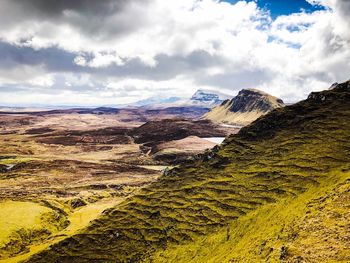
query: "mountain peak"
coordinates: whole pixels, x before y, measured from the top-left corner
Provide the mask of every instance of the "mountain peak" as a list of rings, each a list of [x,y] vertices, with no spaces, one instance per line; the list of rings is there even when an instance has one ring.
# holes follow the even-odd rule
[[[244,89],[239,92],[237,96],[230,100],[223,102],[220,106],[216,107],[210,112],[204,116],[204,119],[208,119],[214,122],[221,122],[233,124],[238,125],[244,125],[248,124],[256,119],[261,116],[267,113],[276,108],[283,107],[284,105],[283,101],[269,94],[257,89]]]
[[[191,98],[191,100],[210,100],[215,99],[219,100],[219,96],[216,94],[212,92],[207,91],[199,89],[199,90],[196,91]]]
[[[225,99],[229,97],[228,95],[222,94],[217,92],[200,89],[196,91],[190,99],[191,102],[195,104],[202,104],[209,105],[213,106],[221,104],[223,101],[223,99]]]
[[[284,104],[282,100],[260,90],[254,89],[242,89],[235,98],[232,99],[230,103],[231,105],[229,110],[232,112],[251,112],[255,111],[262,112],[268,112],[276,108],[284,106]]]

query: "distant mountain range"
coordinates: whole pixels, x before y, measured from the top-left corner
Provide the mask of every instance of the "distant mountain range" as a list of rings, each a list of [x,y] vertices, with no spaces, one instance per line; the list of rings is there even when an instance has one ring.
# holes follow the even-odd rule
[[[279,108],[285,106],[282,100],[275,97],[259,90],[255,89],[242,89],[238,94],[238,95],[230,100],[226,100],[218,106],[214,108],[209,112],[204,115],[203,119],[210,120],[217,123],[225,123],[235,125],[240,125],[244,126],[252,122],[261,116],[264,115],[274,109]]]
[[[205,90],[199,89],[193,94],[191,98],[186,99],[178,97],[160,98],[150,98],[136,102],[130,106],[133,106],[152,108],[157,108],[180,107],[194,107],[192,106],[207,108],[211,108],[220,104],[227,99],[232,98],[232,96],[223,93]]]
[[[181,100],[182,99],[178,97],[160,98],[156,98],[153,97],[138,101],[135,103],[131,105],[134,106],[147,106],[151,105],[164,104],[175,103]]]
[[[239,92],[237,96],[233,97],[229,95],[217,92],[199,89],[190,98],[186,99],[177,97],[161,98],[154,97],[139,101],[130,105],[119,105],[115,107],[106,106],[93,108],[91,107],[76,107],[68,108],[62,107],[43,109],[45,108],[30,108],[8,107],[0,108],[0,112],[4,114],[24,114],[28,113],[37,114],[65,114],[69,113],[86,114],[116,114],[132,116],[140,121],[145,121],[155,116],[172,117],[209,120],[215,123],[243,126],[247,125],[274,109],[285,106],[282,100],[257,89],[244,89]]]

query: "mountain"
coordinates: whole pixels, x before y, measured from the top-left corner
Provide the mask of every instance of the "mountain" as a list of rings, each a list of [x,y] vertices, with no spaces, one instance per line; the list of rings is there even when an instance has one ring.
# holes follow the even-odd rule
[[[221,145],[195,159],[191,162],[168,171],[157,181],[140,190],[135,195],[114,208],[105,210],[102,217],[90,223],[87,228],[35,255],[28,262],[222,262],[349,262],[349,258],[350,172],[350,82],[345,82],[330,90],[312,94],[304,101],[274,110],[243,129],[237,134],[229,136]]]
[[[141,100],[133,104],[133,106],[150,106],[160,104],[166,104],[173,103],[177,102],[181,100],[182,99],[178,97],[160,98],[156,98],[152,97],[147,99]]]
[[[220,123],[224,123],[236,125],[246,125],[252,122],[261,116],[267,113],[276,108],[285,106],[282,100],[256,89],[244,89],[239,92],[237,96],[230,100],[226,100],[220,105],[214,108],[209,112],[202,117],[205,119],[210,120],[214,122]]]
[[[197,107],[209,109],[220,104],[226,99],[231,98],[231,96],[223,93],[199,89],[189,98],[182,98],[174,97],[160,100],[151,98],[144,101],[149,102],[146,104],[142,101],[137,103],[137,105],[141,105],[143,102],[143,106],[147,108],[154,108],[154,109],[174,107]]]
[[[199,89],[193,94],[191,98],[187,99],[182,99],[179,97],[160,98],[156,98],[152,97],[144,100],[139,101],[133,104],[133,106],[156,106],[156,107],[161,105],[169,107],[169,105],[174,106],[178,105],[181,106],[191,106],[212,107],[218,105],[222,103],[224,99],[231,98],[228,95],[217,92],[210,91]]]
[[[217,93],[216,93],[209,91],[201,90],[197,90],[190,99],[190,102],[194,105],[198,105],[215,106],[222,103],[224,99],[227,99],[228,95]]]

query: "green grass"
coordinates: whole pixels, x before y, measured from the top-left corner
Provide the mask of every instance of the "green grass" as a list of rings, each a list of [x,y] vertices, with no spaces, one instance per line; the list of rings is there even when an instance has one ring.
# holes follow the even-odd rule
[[[24,261],[34,254],[46,249],[50,246],[68,237],[77,233],[88,225],[91,221],[95,219],[106,209],[114,206],[120,202],[122,199],[114,198],[110,199],[104,200],[79,208],[68,214],[66,218],[69,222],[69,226],[60,227],[59,231],[53,231],[51,236],[43,236],[41,237],[44,242],[38,242],[35,238],[32,240],[18,240],[18,243],[22,245],[22,249],[21,253],[14,251],[10,258],[6,257],[0,258],[0,263],[15,263]],[[33,203],[26,202],[28,210],[24,210],[24,213],[17,213],[16,219],[18,222],[18,219],[27,221],[35,217],[25,228],[35,233],[34,229],[38,229],[39,227],[43,227],[52,229],[55,222],[50,222],[50,217],[44,215],[50,215],[51,210]],[[16,215],[17,207],[19,212],[23,212],[19,204],[25,202],[6,202],[9,209]],[[10,221],[4,218],[2,223],[13,222],[13,231],[17,232],[20,226],[17,221],[16,225],[13,217]],[[48,211],[49,212],[42,214],[35,215],[35,206]],[[51,205],[54,207],[62,209],[62,206],[56,202],[51,201]],[[31,217],[26,217],[26,214],[31,213],[32,211]],[[46,205],[50,206],[47,202]],[[3,251],[8,253],[8,251]],[[7,229],[5,228],[0,230]]]
[[[19,253],[23,253],[27,250],[27,246],[34,242],[37,242],[57,231],[61,228],[61,221],[57,213],[49,208],[39,204],[31,202],[8,201],[0,202],[0,259],[8,258]]]
[[[214,262],[280,262],[282,248],[285,248],[287,252],[285,259],[295,263],[297,259],[304,260],[308,257],[301,252],[308,246],[311,255],[316,256],[322,254],[313,262],[328,262],[327,257],[333,245],[333,250],[337,250],[336,262],[346,262],[350,259],[349,248],[337,247],[329,242],[328,247],[316,254],[314,248],[325,237],[321,235],[314,235],[313,239],[307,240],[310,237],[305,235],[298,239],[301,232],[299,226],[307,217],[312,218],[316,215],[322,205],[317,202],[322,197],[327,197],[338,193],[334,186],[343,185],[348,192],[350,191],[350,180],[345,186],[343,182],[350,178],[350,172],[335,171],[329,177],[316,187],[312,187],[306,192],[295,197],[287,198],[279,202],[262,206],[232,223],[221,229],[216,233],[201,237],[196,238],[194,242],[190,242],[180,245],[171,245],[165,250],[159,251],[151,257],[152,262]],[[341,230],[337,230],[340,235],[350,237],[350,234],[346,232],[349,208],[337,217],[337,222],[342,221],[344,224]],[[324,229],[329,229],[334,222],[324,225]],[[313,210],[309,208],[311,203],[317,203]]]
[[[349,177],[350,149],[350,91],[333,90],[324,92],[325,100],[310,99],[292,106],[274,111],[245,128],[241,132],[226,139],[222,147],[209,153],[202,158],[174,169],[172,173],[163,177],[117,207],[105,211],[102,217],[92,222],[88,228],[41,253],[32,257],[28,262],[132,262],[149,261],[153,258],[154,262],[250,262],[287,260],[298,259],[300,244],[295,234],[313,232],[312,228],[306,231],[313,223],[312,216],[325,222],[323,214],[317,215],[318,208],[307,210],[316,197],[332,198],[336,194],[337,186]],[[339,260],[346,260],[346,250],[341,249],[347,239],[334,243],[340,252],[336,257],[331,255],[322,255],[321,250],[315,250],[318,256],[326,261]],[[341,236],[347,234],[345,226],[333,230]],[[311,216],[310,225],[301,225],[302,217]],[[338,212],[340,219],[349,208],[344,206],[344,212]],[[301,258],[306,259],[316,256],[302,254]]]
[[[13,231],[19,228],[30,228],[34,226],[39,223],[40,223],[42,215],[50,212],[50,209],[35,203],[27,202],[22,202],[6,201],[0,203],[0,212],[1,210],[0,219],[0,242],[3,243],[9,236]]]
[[[27,157],[14,157],[12,158],[0,159],[0,164],[7,165],[13,165],[21,163],[24,163],[32,160],[36,160],[35,159]]]

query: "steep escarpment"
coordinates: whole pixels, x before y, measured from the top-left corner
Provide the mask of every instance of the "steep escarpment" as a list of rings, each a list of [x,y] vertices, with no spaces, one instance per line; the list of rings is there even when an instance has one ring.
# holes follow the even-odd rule
[[[230,100],[224,101],[221,105],[214,108],[209,112],[205,114],[203,118],[214,122],[221,123],[225,123],[237,125],[247,125],[261,116],[264,115],[274,109],[279,108],[285,106],[282,100],[261,91],[254,89],[244,89],[239,92],[237,96]]]
[[[348,198],[350,170],[350,81],[339,85],[332,90],[313,94],[306,100],[294,105],[275,110],[243,129],[237,134],[228,137],[221,146],[188,164],[176,168],[117,207],[105,211],[101,218],[92,222],[90,226],[79,234],[73,236],[32,257],[28,262],[138,262],[142,261],[165,262],[274,262],[278,261],[295,262],[312,261],[316,262],[349,261],[348,242],[350,237],[346,217],[350,209],[347,205],[336,206]],[[340,219],[335,227],[327,228],[336,218]],[[309,253],[302,247],[308,245]],[[328,254],[321,251],[333,251]]]

